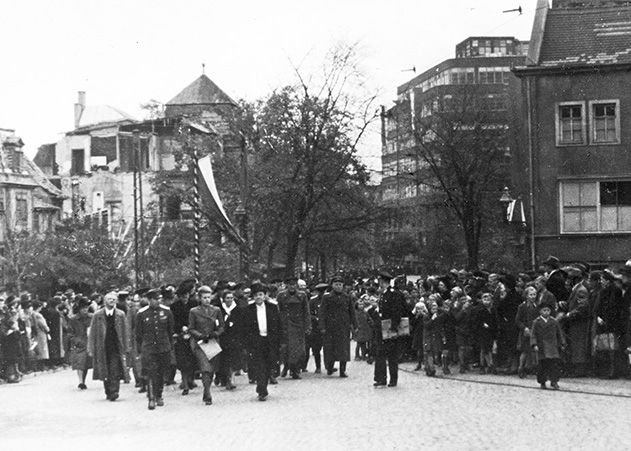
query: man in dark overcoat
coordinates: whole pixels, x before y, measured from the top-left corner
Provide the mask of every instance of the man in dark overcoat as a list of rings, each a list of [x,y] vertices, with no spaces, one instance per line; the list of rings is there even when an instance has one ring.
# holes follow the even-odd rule
[[[286,290],[279,293],[277,297],[277,301],[281,319],[287,338],[286,360],[283,375],[285,375],[288,366],[293,379],[300,379],[300,372],[305,361],[306,337],[311,331],[311,320],[307,295],[304,292],[297,289],[297,278],[292,277],[285,280],[287,286]]]
[[[174,325],[174,332],[176,336],[174,343],[174,349],[176,364],[181,373],[182,381],[180,385],[183,395],[187,395],[190,389],[195,388],[194,375],[197,364],[189,343],[188,324],[190,310],[198,305],[195,296],[195,288],[196,282],[193,278],[181,282],[176,290],[177,300],[170,305],[170,309],[173,315]]]
[[[319,316],[319,327],[323,338],[324,360],[327,375],[331,375],[337,370],[333,367],[336,361],[340,361],[340,377],[346,378],[346,364],[350,359],[350,342],[351,332],[357,329],[357,322],[355,314],[354,302],[344,290],[344,282],[342,277],[336,276],[331,279],[332,291],[323,295]]]
[[[249,352],[252,356],[252,363],[254,367],[257,386],[256,390],[259,401],[266,401],[268,394],[267,384],[270,378],[272,369],[278,360],[279,349],[284,338],[280,316],[277,305],[271,303],[267,297],[267,287],[259,283],[254,283],[250,289],[254,300],[245,310],[243,330]]]
[[[126,355],[129,351],[129,333],[124,312],[116,308],[118,297],[116,292],[109,292],[104,298],[104,307],[94,314],[91,321],[88,338],[88,354],[93,358],[93,379],[103,381],[106,396],[108,400],[115,401],[119,396],[120,379],[129,382],[129,375],[126,365]]]

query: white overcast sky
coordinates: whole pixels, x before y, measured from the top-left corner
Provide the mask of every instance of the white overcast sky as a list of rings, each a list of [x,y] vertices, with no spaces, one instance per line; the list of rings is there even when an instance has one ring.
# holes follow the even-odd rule
[[[455,44],[472,35],[504,35],[529,40],[537,0],[393,0],[389,1],[361,0],[249,0],[216,1],[212,0],[104,0],[5,0],[0,11],[0,128],[14,128],[25,142],[27,155],[32,157],[39,145],[57,141],[62,133],[73,128],[73,106],[79,89],[87,91],[87,104],[109,104],[141,119],[140,103],[154,98],[165,103],[201,74],[201,62],[206,62],[206,74],[233,98],[251,100],[262,97],[278,87],[295,81],[290,62],[316,65],[325,51],[337,42],[359,42],[364,70],[372,88],[380,93],[379,102],[389,106],[396,95],[396,87],[415,75],[402,70],[416,66],[418,73],[445,59],[453,57]],[[377,127],[368,136],[361,153],[369,167],[379,168],[379,138]],[[523,15],[501,11],[523,7]]]

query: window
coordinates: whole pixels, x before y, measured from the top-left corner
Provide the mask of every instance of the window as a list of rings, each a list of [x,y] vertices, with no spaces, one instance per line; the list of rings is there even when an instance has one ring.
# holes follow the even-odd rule
[[[584,110],[584,104],[576,102],[564,102],[557,105],[556,118],[557,140],[557,145],[579,145],[586,143],[586,128]]]
[[[631,181],[573,181],[561,183],[562,224],[561,233],[592,232],[610,232],[631,231]]]
[[[590,102],[591,140],[592,143],[614,143],[616,144],[620,142],[619,131],[620,127],[618,109],[619,111],[619,102],[617,101],[596,101]]]
[[[22,192],[16,192],[16,204],[15,211],[16,227],[21,228],[26,228],[28,225],[28,206],[27,197],[26,193]]]

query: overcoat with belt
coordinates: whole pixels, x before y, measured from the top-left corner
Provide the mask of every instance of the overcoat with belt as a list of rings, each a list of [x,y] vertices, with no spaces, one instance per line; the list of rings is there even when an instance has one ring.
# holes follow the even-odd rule
[[[324,362],[330,362],[338,361],[345,362],[350,360],[350,343],[351,331],[357,328],[354,303],[348,294],[331,291],[323,296],[319,314],[319,328],[324,331],[323,338]]]
[[[102,308],[93,315],[89,330],[88,339],[88,354],[93,358],[93,380],[104,380],[107,376],[106,348],[105,343],[107,325],[105,308]],[[120,379],[128,383],[130,379],[126,366],[126,355],[129,351],[129,332],[127,328],[126,314],[121,310],[115,308],[114,314],[115,327],[118,340],[119,350],[119,357],[121,360],[121,372]]]
[[[307,295],[303,292],[299,291],[292,293],[288,291],[284,291],[278,294],[277,301],[283,328],[287,336],[287,363],[290,365],[303,365],[306,355],[306,336],[311,332],[311,319]]]

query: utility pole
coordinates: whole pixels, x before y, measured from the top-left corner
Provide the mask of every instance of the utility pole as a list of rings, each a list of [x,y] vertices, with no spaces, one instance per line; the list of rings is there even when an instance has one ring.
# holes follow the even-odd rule
[[[135,288],[138,289],[140,280],[139,273],[139,261],[138,242],[139,238],[138,223],[138,208],[137,204],[138,194],[137,171],[137,161],[136,150],[137,148],[136,143],[139,139],[139,130],[135,129],[133,132],[132,155],[133,159],[133,195],[134,203],[133,207],[134,221],[134,262],[135,284]]]
[[[239,218],[239,233],[244,241],[239,253],[239,263],[240,271],[239,278],[242,280],[249,278],[249,257],[248,222],[248,212],[247,208],[248,200],[248,173],[247,144],[246,139],[242,132],[241,134],[240,146],[240,163],[241,167],[240,176],[240,201],[234,215]]]
[[[137,155],[138,191],[139,211],[140,243],[140,280],[144,285],[145,279],[145,236],[144,217],[143,194],[143,186],[142,175],[143,171],[142,158],[142,152],[140,135],[138,135],[136,157]]]

